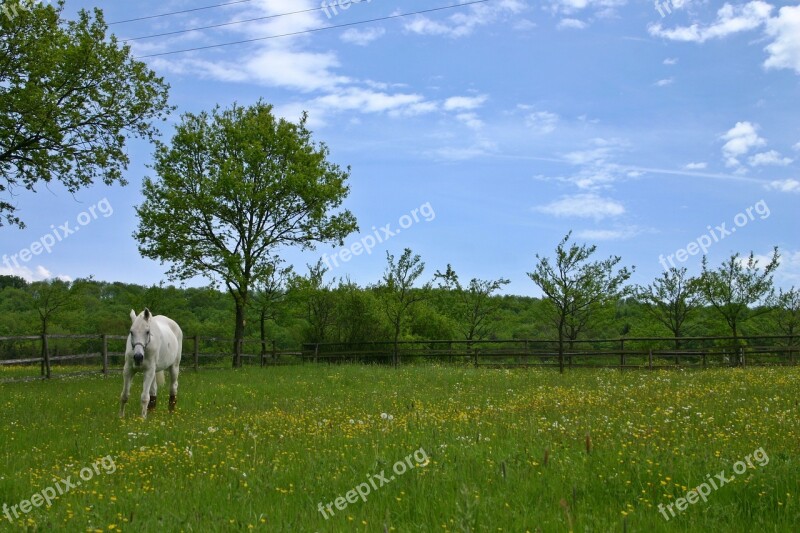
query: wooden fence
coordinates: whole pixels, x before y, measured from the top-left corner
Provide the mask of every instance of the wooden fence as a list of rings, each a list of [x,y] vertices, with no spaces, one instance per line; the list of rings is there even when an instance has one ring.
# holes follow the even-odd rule
[[[589,367],[598,368],[658,368],[761,365],[765,364],[796,365],[800,354],[799,338],[795,336],[751,336],[747,337],[629,337],[625,338],[565,341],[563,352],[563,365],[569,368]],[[549,340],[520,339],[516,340],[497,340],[467,341],[461,340],[345,343],[326,343],[304,344],[302,350],[302,361],[338,363],[345,362],[379,363],[397,365],[405,361],[422,359],[453,362],[461,361],[477,366],[527,366],[560,367],[562,362],[559,358],[558,341]]]
[[[499,367],[529,366],[579,368],[705,368],[713,366],[797,365],[800,353],[797,336],[749,336],[745,337],[646,337],[571,341],[564,344],[563,360],[559,359],[558,341],[529,339],[468,341],[456,340],[304,344],[301,350],[278,350],[274,342],[267,343],[256,339],[242,339],[242,364],[265,366],[283,364],[328,363],[359,363],[396,365],[421,360]],[[73,370],[58,375],[119,372],[122,368],[126,336],[103,335],[60,335],[0,337],[0,379],[38,379],[51,377],[51,365],[58,366],[60,370]],[[193,336],[184,338],[182,369],[227,368],[232,366],[233,339]],[[11,369],[28,368],[28,373],[1,372]],[[37,365],[41,368],[35,374],[29,371]],[[70,353],[62,354],[64,343]],[[47,351],[47,362],[42,355]]]
[[[12,348],[0,352],[0,368],[39,367],[38,375],[4,376],[0,371],[0,380],[31,379],[48,378],[52,376],[51,366],[56,366],[65,371],[80,368],[76,371],[65,372],[58,375],[74,375],[96,373],[107,375],[111,372],[121,372],[124,360],[126,336],[102,334],[98,335],[57,335],[0,337],[0,346],[11,343]],[[181,365],[182,369],[192,368],[196,371],[202,368],[227,368],[232,366],[233,339],[193,336],[185,337]],[[251,339],[241,339],[243,364],[259,364],[263,366],[300,362],[301,351],[279,350],[274,343]],[[71,344],[77,352],[61,355],[58,346],[58,342]],[[47,350],[47,361],[42,354]],[[8,351],[13,352],[13,356],[8,356]]]

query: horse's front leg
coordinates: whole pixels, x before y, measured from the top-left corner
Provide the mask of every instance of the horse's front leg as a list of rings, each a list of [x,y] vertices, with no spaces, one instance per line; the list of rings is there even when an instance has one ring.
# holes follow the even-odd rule
[[[141,397],[141,415],[143,419],[146,418],[150,399],[150,392],[151,388],[154,384],[155,378],[155,368],[149,368],[144,371],[144,376],[143,391]]]
[[[125,406],[128,400],[129,396],[133,372],[129,363],[127,361],[124,365],[123,372],[123,387],[122,392],[120,398],[120,407],[119,416],[124,417]]]
[[[158,380],[158,373],[156,373],[156,376],[151,385],[150,390],[149,397],[150,395],[148,406],[148,411],[151,411],[155,409],[157,404]]]

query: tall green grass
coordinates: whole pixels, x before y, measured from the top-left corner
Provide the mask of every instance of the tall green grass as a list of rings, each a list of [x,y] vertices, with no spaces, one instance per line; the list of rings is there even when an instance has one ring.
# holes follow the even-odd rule
[[[166,390],[160,395],[158,408],[145,420],[138,419],[141,378],[135,379],[126,419],[117,418],[121,377],[79,377],[40,382],[0,384],[0,504],[15,505],[68,476],[77,481],[81,469],[108,455],[114,459],[114,472],[101,471],[52,503],[10,521],[0,515],[0,527],[48,531],[404,531],[795,531],[800,521],[800,368],[717,369],[705,371],[661,371],[573,370],[562,376],[551,370],[502,370],[423,365],[400,368],[308,365],[262,369],[187,371],[181,376],[177,413],[168,414]],[[770,463],[754,467],[668,521],[657,510],[722,470],[730,478],[734,464],[761,447]],[[392,475],[392,465],[422,447],[429,459],[366,496],[326,519],[318,510],[376,474]]]

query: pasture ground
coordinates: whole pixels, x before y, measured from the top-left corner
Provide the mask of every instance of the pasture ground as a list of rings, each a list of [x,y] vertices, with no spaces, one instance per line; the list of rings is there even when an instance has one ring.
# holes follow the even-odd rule
[[[136,376],[125,419],[116,418],[122,377],[83,377],[0,385],[0,504],[16,505],[67,477],[82,483],[51,502],[11,520],[0,514],[0,529],[63,531],[432,531],[586,532],[737,531],[790,532],[800,523],[800,367],[664,371],[572,370],[562,376],[552,370],[478,369],[424,364],[397,369],[372,366],[298,366],[261,369],[186,371],[181,376],[177,413],[168,414],[166,390],[159,395],[159,407],[144,421],[138,418],[141,375]],[[667,521],[659,511],[722,470],[730,481]],[[370,494],[338,511],[334,501],[370,478],[376,483]],[[734,466],[760,448],[768,459],[734,474]],[[375,475],[394,476],[393,467],[410,455],[407,471],[382,485]],[[333,502],[334,516],[324,518],[317,505]],[[87,473],[84,469],[110,455],[114,461]]]

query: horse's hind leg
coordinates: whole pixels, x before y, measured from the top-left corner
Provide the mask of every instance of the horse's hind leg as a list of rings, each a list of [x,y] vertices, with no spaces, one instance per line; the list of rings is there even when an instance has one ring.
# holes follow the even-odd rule
[[[170,387],[169,408],[170,412],[174,411],[177,401],[178,380],[179,372],[179,367],[177,362],[170,367],[170,373],[171,383]]]

